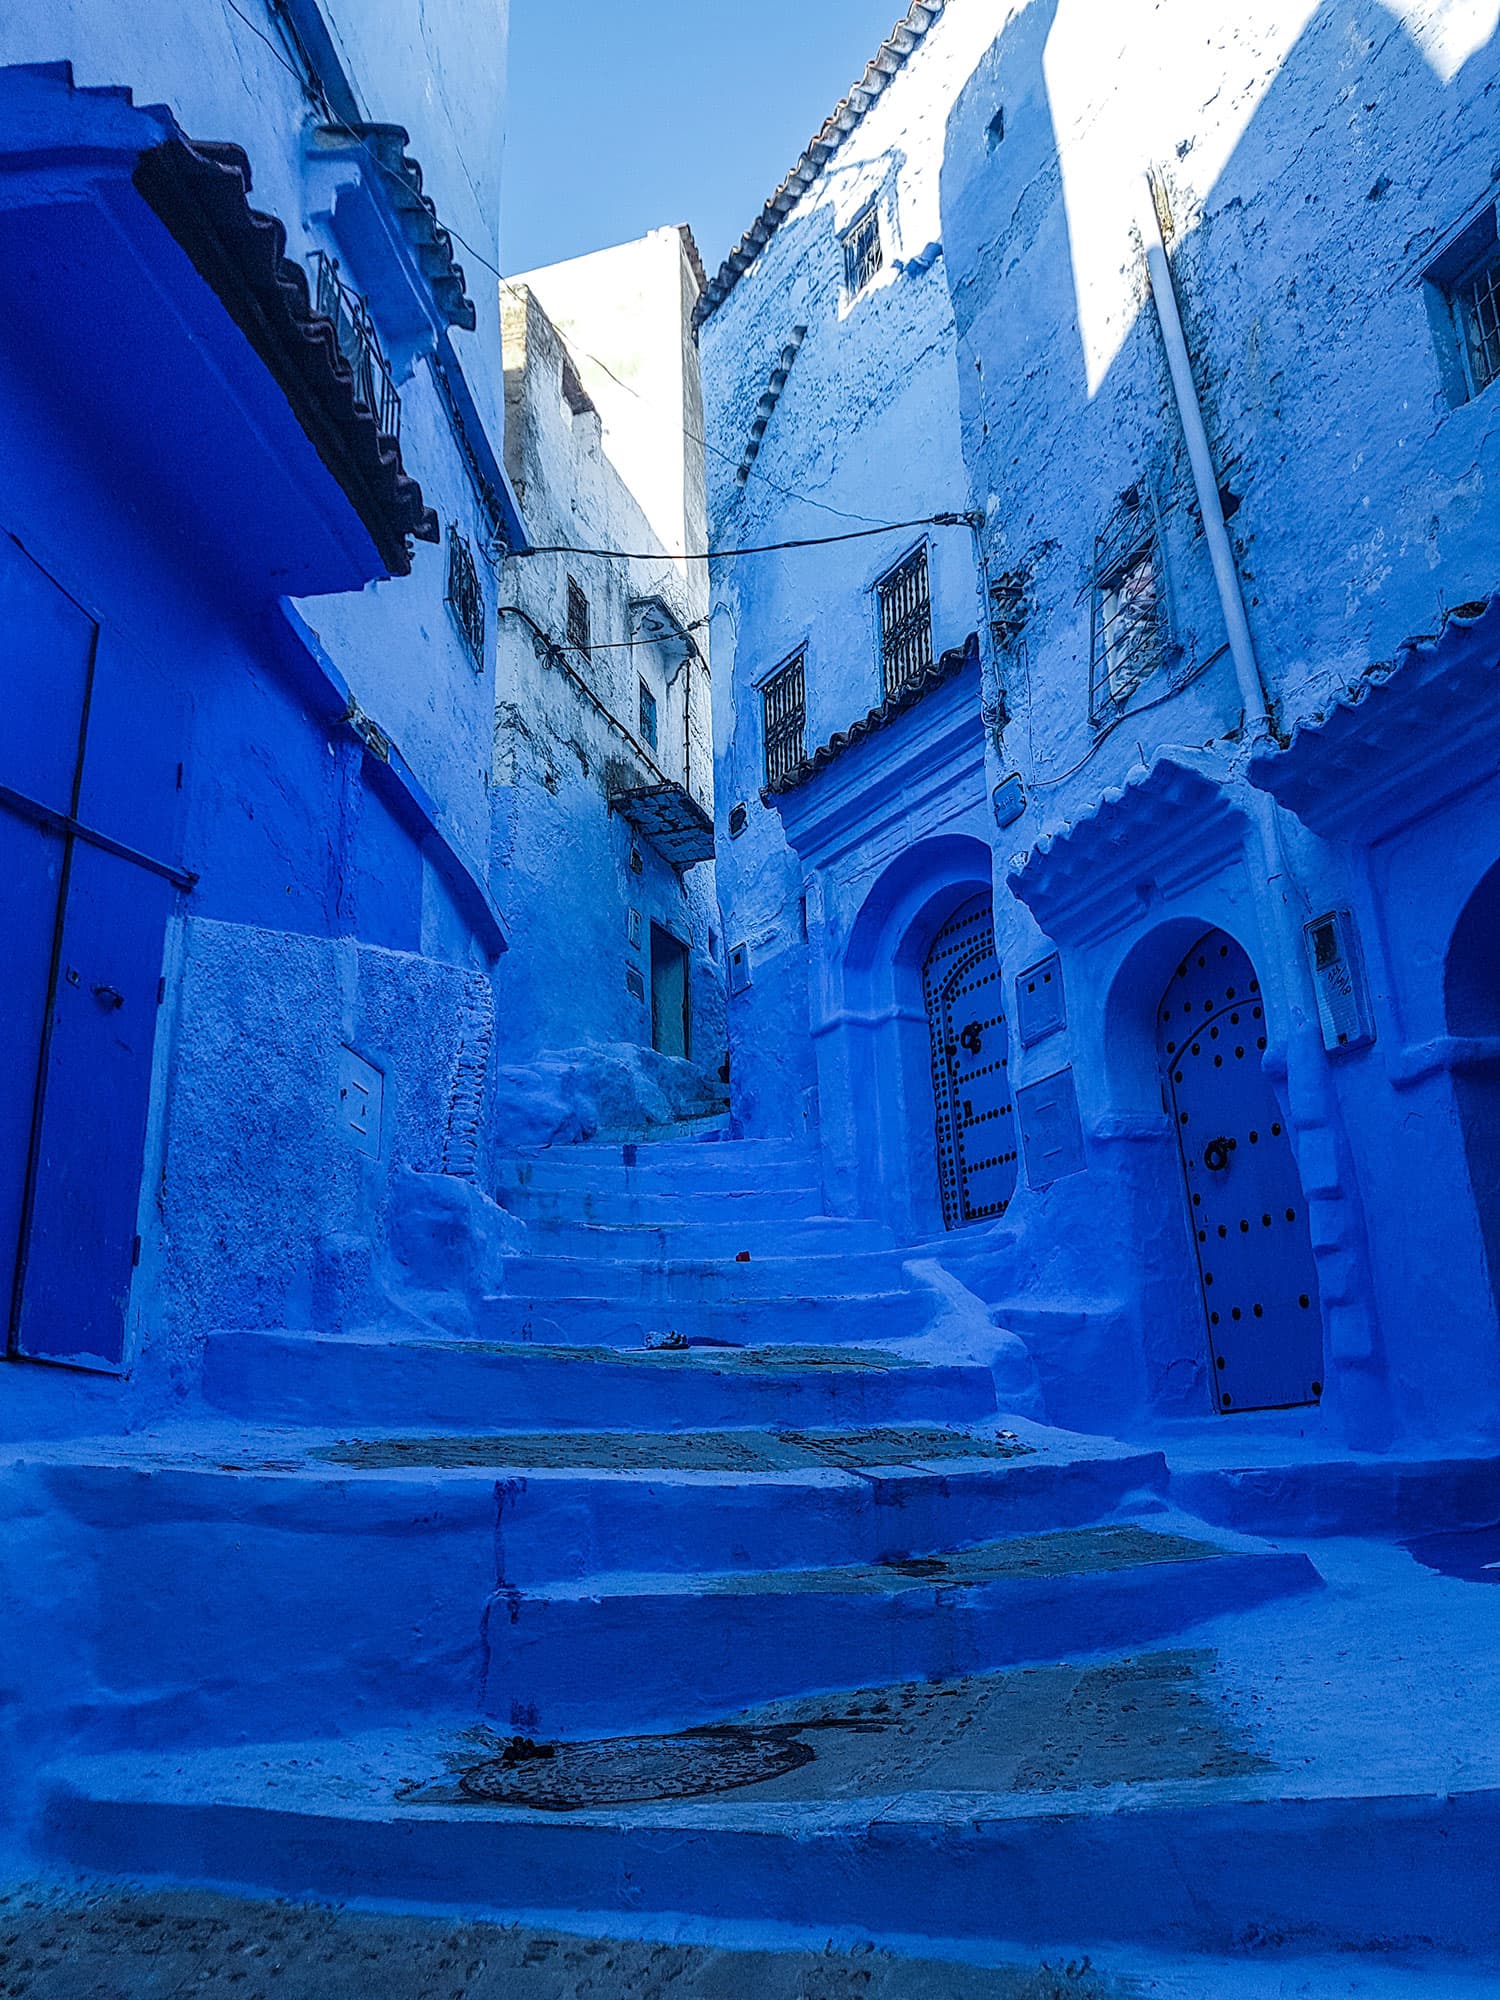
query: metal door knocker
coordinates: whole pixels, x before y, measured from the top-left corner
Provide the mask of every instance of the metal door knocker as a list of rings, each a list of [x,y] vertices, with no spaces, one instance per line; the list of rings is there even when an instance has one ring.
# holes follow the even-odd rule
[[[982,1038],[980,1022],[974,1021],[966,1025],[960,1036],[960,1042],[963,1048],[972,1055],[980,1054],[982,1047]]]
[[[1211,1172],[1218,1173],[1226,1170],[1229,1164],[1230,1154],[1230,1146],[1227,1138],[1217,1137],[1208,1142],[1203,1152],[1203,1164]]]

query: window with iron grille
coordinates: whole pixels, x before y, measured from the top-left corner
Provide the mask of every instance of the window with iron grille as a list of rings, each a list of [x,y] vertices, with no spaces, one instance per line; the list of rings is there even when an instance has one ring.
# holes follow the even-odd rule
[[[352,371],[355,400],[374,417],[381,434],[399,440],[401,407],[393,377],[382,353],[366,300],[342,281],[337,261],[318,249],[313,252],[316,312],[332,323],[338,350]]]
[[[1477,396],[1500,376],[1500,250],[1495,250],[1458,282],[1451,295],[1454,314],[1461,334],[1471,393]]]
[[[918,682],[932,664],[932,632],[927,549],[925,544],[910,553],[876,585],[880,612],[882,658],[885,692],[889,698]]]
[[[658,711],[656,697],[644,680],[639,680],[639,722],[641,737],[654,752],[658,747]]]
[[[591,652],[591,617],[588,597],[577,581],[570,574],[566,584],[566,625],[568,645],[588,659]]]
[[[1452,238],[1423,273],[1431,323],[1438,349],[1439,368],[1447,401],[1454,407],[1483,393],[1500,377],[1500,234],[1495,203],[1490,202]]]
[[[766,783],[773,784],[792,774],[803,760],[805,753],[805,653],[800,652],[768,678],[762,686]]]
[[[1158,532],[1154,512],[1140,487],[1126,491],[1096,542],[1092,582],[1091,656],[1091,715],[1096,721],[1111,715],[1124,705],[1142,682],[1164,664],[1166,656],[1165,599]]]
[[[855,297],[871,283],[884,264],[878,205],[871,205],[843,234],[846,291],[850,298]]]
[[[482,671],[484,661],[486,616],[484,600],[477,569],[469,543],[456,525],[450,523],[448,533],[448,563],[446,601],[462,634],[475,668]]]

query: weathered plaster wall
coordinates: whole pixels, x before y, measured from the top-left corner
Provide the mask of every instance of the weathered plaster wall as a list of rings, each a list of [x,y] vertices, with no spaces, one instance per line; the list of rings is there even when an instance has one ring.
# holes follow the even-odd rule
[[[966,506],[952,311],[942,273],[938,196],[945,110],[989,38],[981,7],[951,4],[882,96],[824,166],[776,235],[701,329],[709,441],[708,478],[715,547],[732,548],[897,522]],[[738,839],[721,836],[720,885],[731,947],[745,945],[752,984],[730,1007],[735,1109],[747,1130],[798,1132],[816,1118],[816,1071],[806,1027],[809,1002],[803,871],[786,842],[778,812],[759,800],[765,774],[760,681],[800,647],[807,647],[807,747],[811,749],[873,708],[883,696],[874,583],[921,538],[928,542],[935,652],[960,645],[979,622],[972,542],[967,529],[912,529],[864,540],[714,565],[713,633],[716,664],[716,742],[722,826],[731,807],[744,805],[748,824]],[[864,295],[846,300],[840,234],[873,198],[881,210],[885,267]],[[806,328],[747,480],[736,479],[760,402],[782,352]]]
[[[1269,1050],[1308,1196],[1322,1287],[1334,1421],[1369,1438],[1394,1425],[1462,1432],[1493,1410],[1498,1382],[1492,1321],[1477,1266],[1476,1224],[1451,1110],[1417,1112],[1393,1085],[1415,1013],[1437,1018],[1445,940],[1417,919],[1422,869],[1454,876],[1460,901],[1495,858],[1478,799],[1400,834],[1373,824],[1329,845],[1244,784],[1238,693],[1136,228],[1148,165],[1159,174],[1177,289],[1263,680],[1281,733],[1313,721],[1452,609],[1494,589],[1493,411],[1486,396],[1452,407],[1419,279],[1436,246],[1491,193],[1495,22],[1470,9],[1345,4],[1199,8],[1084,10],[1069,0],[1035,0],[1014,11],[951,111],[943,179],[943,239],[959,334],[964,439],[990,574],[1024,578],[1024,633],[1001,658],[1010,723],[992,750],[991,778],[1021,772],[1028,811],[999,838],[1022,895],[996,906],[1002,961],[1018,973],[1059,942],[1071,1001],[1069,1031],[1014,1061],[1016,1086],[1070,1063],[1084,1111],[1086,1171],[1042,1189],[1023,1185],[989,1261],[992,1296],[1024,1299],[1045,1345],[1072,1304],[1120,1327],[1100,1348],[1068,1332],[1076,1401],[1204,1409],[1201,1319],[1172,1146],[1154,1108],[1151,1009],[1187,931],[1219,923],[1246,943],[1266,985]],[[1095,539],[1123,487],[1148,484],[1160,517],[1172,645],[1168,663],[1104,729],[1089,720],[1090,577]],[[1206,771],[1235,816],[1225,839],[1127,802],[1115,837],[1143,860],[1092,896],[1033,858],[1114,796],[1146,800],[1145,769],[1166,753]],[[1380,1029],[1375,1048],[1324,1058],[1301,935],[1304,920],[1341,902],[1357,908]],[[1426,778],[1415,748],[1411,820],[1481,773]],[[1436,1351],[1417,1324],[1436,1298],[1453,1333]],[[1420,1244],[1411,1235],[1413,1187],[1427,1188]]]

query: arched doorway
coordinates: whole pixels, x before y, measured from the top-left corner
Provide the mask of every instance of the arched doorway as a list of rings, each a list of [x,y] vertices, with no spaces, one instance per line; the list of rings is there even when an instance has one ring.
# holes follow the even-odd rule
[[[1243,948],[1224,931],[1210,930],[1188,949],[1164,993],[1158,1013],[1158,1053],[1166,1101],[1175,1122],[1197,1258],[1217,1407],[1224,1412],[1296,1406],[1318,1402],[1322,1393],[1322,1339],[1315,1262],[1295,1156],[1262,1057],[1266,1044],[1263,998],[1253,965]]]
[[[1484,876],[1464,907],[1456,925],[1448,953],[1445,981],[1446,1022],[1450,1035],[1472,1045],[1454,1071],[1454,1094],[1480,1231],[1493,1290],[1500,1304],[1500,868],[1498,864]]]
[[[994,945],[992,898],[985,892],[966,900],[936,932],[923,968],[923,990],[931,1040],[939,1186],[945,1226],[950,1229],[1003,1215],[1013,1194],[1017,1175],[1015,1122],[1008,1070],[1009,1050],[1001,971]]]

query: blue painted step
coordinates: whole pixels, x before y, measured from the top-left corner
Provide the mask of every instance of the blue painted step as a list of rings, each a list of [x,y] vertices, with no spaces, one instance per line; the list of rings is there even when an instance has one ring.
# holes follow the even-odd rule
[[[734,1301],[769,1297],[810,1302],[851,1292],[864,1295],[905,1289],[902,1255],[894,1251],[873,1254],[765,1255],[741,1259],[732,1252],[704,1257],[641,1257],[610,1264],[597,1255],[529,1254],[505,1257],[502,1286],[507,1294],[529,1298],[576,1297],[597,1286],[602,1271],[611,1281],[610,1292],[615,1298],[655,1301],[704,1299]]]
[[[797,1348],[640,1350],[244,1331],[215,1334],[204,1357],[203,1392],[209,1403],[237,1415],[310,1424],[458,1428],[475,1431],[590,1430],[686,1431],[733,1425],[804,1426],[889,1423],[918,1418],[962,1422],[983,1419],[997,1407],[990,1372],[976,1365],[924,1365],[889,1353]]]
[[[603,1575],[539,1589],[500,1590],[488,1608],[485,1710],[500,1726],[553,1737],[690,1727],[756,1702],[889,1680],[946,1678],[1031,1661],[1151,1644],[1224,1613],[1317,1587],[1318,1573],[1303,1554],[1219,1546],[1135,1526],[1116,1525],[999,1541],[939,1556],[828,1570],[685,1577],[677,1573]]]
[[[642,1347],[666,1332],[743,1347],[783,1342],[873,1345],[911,1338],[927,1330],[937,1308],[927,1293],[891,1290],[862,1295],[838,1293],[822,1296],[706,1298],[651,1304],[601,1293],[589,1296],[485,1296],[477,1314],[480,1333],[488,1340]]]
[[[1500,1901],[1493,1893],[1493,1857],[1500,1844],[1500,1790],[1483,1788],[1366,1795],[1311,1786],[1299,1797],[1276,1797],[1275,1781],[1251,1776],[1083,1793],[913,1790],[757,1805],[751,1793],[555,1813],[502,1807],[410,1794],[417,1779],[446,1771],[442,1741],[409,1736],[389,1742],[259,1744],[168,1758],[140,1755],[73,1761],[52,1780],[40,1837],[46,1854],[67,1868],[202,1883],[295,1898],[380,1899],[465,1914],[616,1912],[624,1924],[654,1917],[794,1926],[868,1936],[1056,1948],[1085,1941],[1226,1954],[1242,1966],[1248,1943],[1263,1955],[1285,1938],[1307,1953],[1442,1951],[1465,1955],[1500,1949]],[[1362,1985],[1363,1968],[1346,1960],[1333,1992]],[[1221,1992],[1211,1972],[1193,1993]]]

